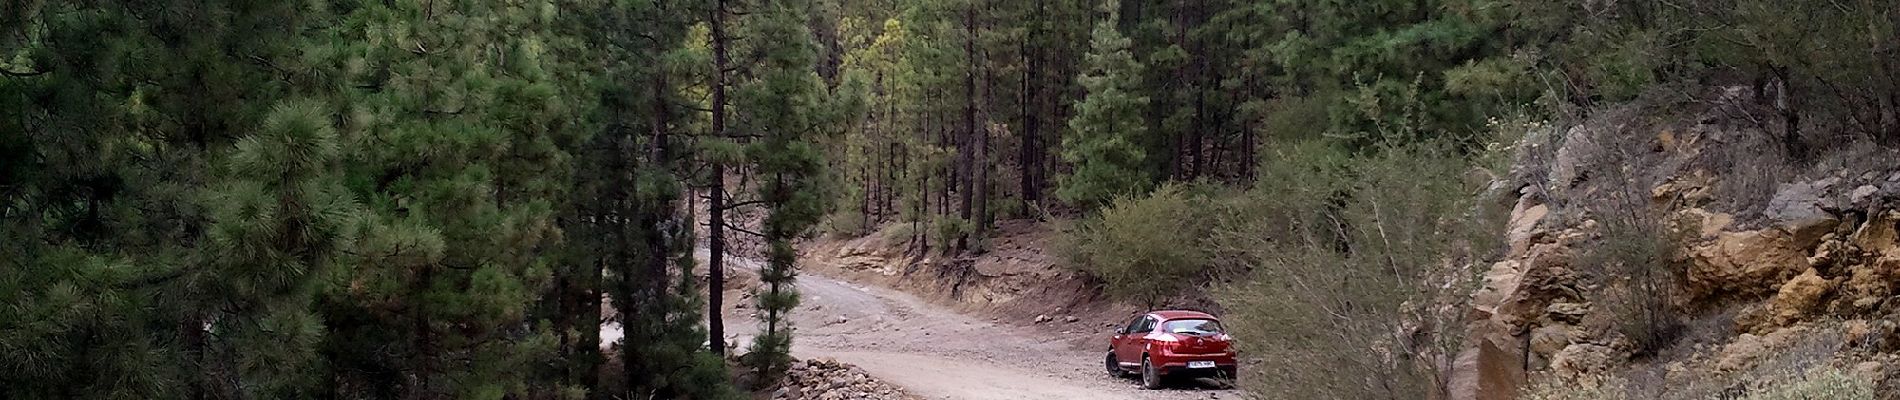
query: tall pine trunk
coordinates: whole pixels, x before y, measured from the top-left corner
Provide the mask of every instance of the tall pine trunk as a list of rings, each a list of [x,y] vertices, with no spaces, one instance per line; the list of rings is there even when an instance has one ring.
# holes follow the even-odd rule
[[[1043,21],[1032,21],[1031,31],[1025,36],[1020,44],[1020,56],[1026,67],[1023,73],[1021,86],[1022,100],[1019,105],[1024,125],[1018,157],[1020,193],[1024,211],[1028,212],[1040,206],[1040,191],[1038,184],[1040,165],[1039,132],[1041,119],[1040,94],[1042,86],[1038,78],[1041,72],[1039,63],[1041,59],[1040,48],[1031,49],[1032,38],[1040,38],[1044,34],[1041,29]],[[1044,15],[1044,0],[1036,0],[1036,15]]]
[[[975,51],[976,28],[975,23],[975,4],[970,4],[965,8],[965,42],[966,68],[964,80],[965,104],[963,115],[963,135],[958,148],[957,177],[959,181],[961,201],[958,211],[959,218],[966,224],[974,224],[973,211],[974,188],[975,148],[975,138],[977,134],[976,119],[976,93],[977,55]],[[963,251],[968,249],[969,229],[959,229],[954,251]]]
[[[723,321],[724,257],[725,165],[724,160],[714,159],[711,169],[712,184],[709,190],[708,223],[708,247],[709,255],[708,288],[708,337],[712,353],[724,357],[726,345]],[[715,82],[712,86],[711,103],[711,133],[716,141],[725,138],[727,71],[728,56],[726,45],[727,39],[724,25],[726,0],[716,0],[712,10],[710,24],[714,66]]]

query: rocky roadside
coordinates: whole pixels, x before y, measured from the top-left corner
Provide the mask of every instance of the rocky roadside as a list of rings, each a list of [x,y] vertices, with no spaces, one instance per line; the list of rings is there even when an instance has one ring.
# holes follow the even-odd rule
[[[859,367],[827,358],[794,361],[790,366],[785,377],[778,386],[770,391],[770,400],[832,400],[855,399],[884,400],[922,400],[917,396],[912,395],[900,388],[872,377]]]

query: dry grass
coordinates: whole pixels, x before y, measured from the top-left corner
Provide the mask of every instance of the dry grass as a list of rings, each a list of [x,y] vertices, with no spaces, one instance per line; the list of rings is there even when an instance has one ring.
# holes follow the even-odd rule
[[[1800,371],[1783,371],[1775,381],[1749,390],[1742,386],[1731,386],[1724,390],[1708,391],[1654,393],[1655,386],[1640,384],[1614,376],[1590,376],[1571,381],[1540,380],[1524,391],[1520,398],[1526,400],[1626,400],[1649,399],[1686,400],[1872,400],[1875,392],[1875,384],[1840,368],[1824,367]]]
[[[1842,356],[1844,338],[1837,325],[1827,325],[1792,336],[1792,340],[1759,349],[1758,357],[1738,371],[1715,371],[1715,354],[1705,354],[1704,358],[1686,357],[1674,366],[1658,362],[1634,365],[1618,373],[1584,377],[1567,381],[1548,375],[1536,377],[1522,395],[1528,400],[1617,400],[1632,399],[1697,400],[1769,400],[1802,399],[1852,400],[1873,398],[1874,382],[1854,375],[1840,366],[1849,365]]]

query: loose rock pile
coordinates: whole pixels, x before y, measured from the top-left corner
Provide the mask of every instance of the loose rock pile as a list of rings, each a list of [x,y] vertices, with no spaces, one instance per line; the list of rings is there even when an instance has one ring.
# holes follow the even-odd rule
[[[793,361],[779,387],[772,392],[771,399],[778,400],[833,400],[856,399],[891,400],[909,400],[920,399],[897,387],[871,377],[857,366],[826,358]]]

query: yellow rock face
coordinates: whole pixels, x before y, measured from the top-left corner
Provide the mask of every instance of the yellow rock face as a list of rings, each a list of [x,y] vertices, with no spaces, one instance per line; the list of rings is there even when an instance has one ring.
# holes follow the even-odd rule
[[[1782,285],[1772,300],[1774,323],[1778,325],[1784,325],[1800,320],[1817,309],[1822,303],[1823,299],[1833,287],[1832,283],[1818,275],[1816,270],[1810,268],[1800,275]]]
[[[1691,252],[1693,260],[1687,279],[1692,297],[1702,297],[1712,294],[1727,292],[1746,294],[1768,293],[1779,287],[1779,283],[1809,268],[1806,248],[1796,243],[1791,235],[1777,228],[1752,231],[1718,233],[1714,239],[1694,247]]]

